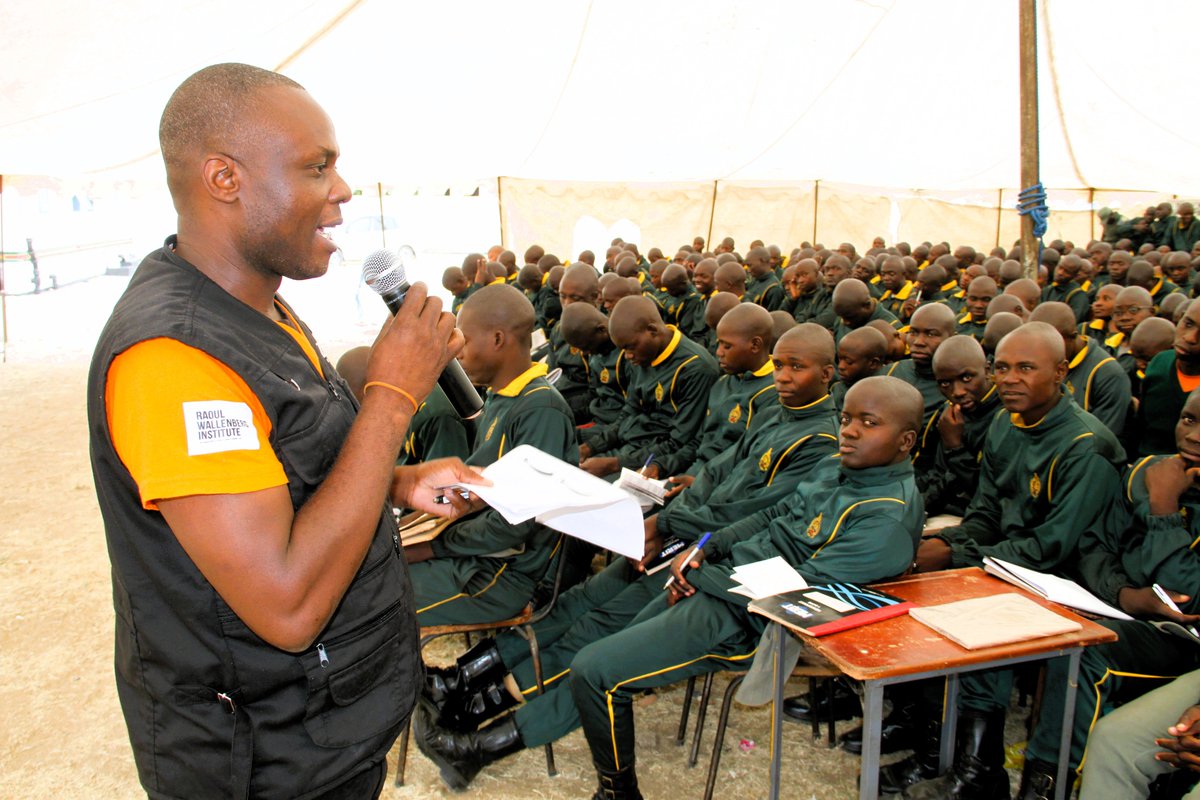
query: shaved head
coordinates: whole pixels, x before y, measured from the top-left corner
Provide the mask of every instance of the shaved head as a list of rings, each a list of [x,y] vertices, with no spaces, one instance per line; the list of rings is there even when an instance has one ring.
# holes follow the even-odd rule
[[[593,267],[584,263],[575,263],[565,270],[559,284],[560,295],[573,297],[574,302],[583,302],[595,304],[599,296],[599,284],[598,277]]]
[[[741,303],[740,298],[736,295],[726,292],[718,292],[707,303],[705,314],[705,321],[709,328],[715,330],[722,317],[733,308]]]
[[[483,287],[471,295],[464,303],[460,311],[460,324],[472,323],[485,330],[500,330],[529,339],[532,333],[536,318],[533,306],[521,291],[511,286],[498,284]]]
[[[923,327],[927,328],[936,327],[941,329],[946,337],[954,335],[957,320],[953,310],[943,303],[929,303],[918,308],[914,313],[911,319],[911,326],[916,327]]]
[[[897,378],[889,376],[872,376],[861,379],[848,389],[844,404],[850,404],[852,393],[856,398],[861,394],[867,395],[884,407],[893,415],[900,430],[918,432],[923,419],[924,405],[920,392],[910,384]]]
[[[1017,315],[1023,322],[1029,314],[1028,310],[1020,298],[1011,294],[1001,294],[993,298],[988,305],[986,315],[989,320],[997,314],[1003,312]]]
[[[774,341],[778,342],[781,337],[788,331],[795,327],[797,323],[793,315],[783,310],[769,312],[773,322],[774,330]]]
[[[872,311],[871,293],[865,283],[855,278],[847,278],[839,281],[832,294],[832,305],[834,313],[852,324],[860,324]]]
[[[963,372],[967,368],[982,370],[986,368],[986,356],[982,347],[973,337],[964,335],[955,335],[946,340],[936,351],[932,361],[935,372],[948,372],[956,374]]]
[[[612,311],[609,326],[610,332],[614,339],[627,338],[635,332],[655,326],[662,326],[663,322],[657,306],[651,299],[643,296],[630,297],[624,298],[617,302]]]
[[[1051,362],[1056,363],[1064,361],[1065,357],[1064,344],[1060,333],[1050,325],[1043,322],[1027,322],[1005,336],[998,344],[996,354],[1001,359],[1007,350],[1027,343],[1035,346]]]
[[[1077,325],[1074,312],[1067,304],[1060,302],[1046,302],[1038,306],[1031,314],[1029,318],[1030,322],[1043,322],[1055,328],[1065,340],[1077,337]]]
[[[774,339],[774,325],[770,313],[765,308],[752,303],[740,303],[735,307],[730,309],[719,321],[718,330],[719,334],[730,335],[746,338],[761,337],[769,348]]]
[[[867,325],[853,330],[846,334],[838,345],[839,351],[844,351],[858,358],[868,359],[877,359],[882,363],[887,356],[889,342],[882,332],[871,326]]]
[[[559,323],[563,338],[569,345],[588,353],[596,352],[597,344],[608,340],[608,320],[600,310],[593,305],[585,303],[573,303],[564,307]]]
[[[822,366],[833,365],[835,358],[835,348],[832,334],[824,327],[815,323],[807,322],[795,326],[782,335],[776,345],[776,350],[789,349],[794,349],[801,352],[817,361]]]
[[[734,261],[728,261],[717,268],[715,275],[715,284],[718,291],[739,294],[743,293],[746,281],[746,273],[743,267]]]
[[[666,268],[661,277],[661,282],[664,289],[673,296],[679,296],[685,293],[689,284],[687,272],[685,268],[678,264],[673,264]]]
[[[1018,297],[1026,308],[1027,310],[1032,311],[1037,305],[1041,296],[1041,289],[1035,281],[1025,278],[1021,278],[1006,285],[1004,293]]]
[[[182,191],[206,153],[242,153],[248,139],[261,140],[265,135],[257,128],[264,120],[258,101],[264,91],[281,88],[304,91],[302,86],[284,75],[244,64],[224,63],[205,67],[187,78],[173,93],[164,109],[159,126],[160,146],[172,195]]]
[[[1136,352],[1143,349],[1151,351],[1155,354],[1172,347],[1176,331],[1174,325],[1165,319],[1157,317],[1151,317],[1138,324],[1132,334],[1130,346]]]
[[[990,317],[986,325],[981,343],[986,352],[994,352],[1000,340],[1023,324],[1023,319],[1019,316],[1010,312],[998,312]]]

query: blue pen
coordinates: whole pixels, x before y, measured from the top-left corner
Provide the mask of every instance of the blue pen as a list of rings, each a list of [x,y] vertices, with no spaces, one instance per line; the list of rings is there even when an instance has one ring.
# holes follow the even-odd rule
[[[639,471],[639,474],[644,476],[645,470],[650,466],[652,462],[654,457],[654,453],[650,453],[647,458],[643,466]]]
[[[712,532],[705,532],[694,548],[688,554],[681,568],[681,575],[689,563],[694,558],[698,551],[702,550],[712,536]],[[664,586],[664,590],[668,589],[675,581],[674,575],[671,576]]]

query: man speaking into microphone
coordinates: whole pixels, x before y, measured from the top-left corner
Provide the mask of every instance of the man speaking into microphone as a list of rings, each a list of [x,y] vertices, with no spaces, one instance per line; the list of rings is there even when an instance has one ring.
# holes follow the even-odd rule
[[[378,796],[386,773],[385,755],[412,709],[421,673],[408,569],[395,542],[392,503],[457,517],[467,506],[453,491],[441,506],[436,486],[482,478],[456,459],[394,469],[410,417],[463,343],[451,316],[417,283],[372,346],[361,408],[288,305],[276,294],[282,278],[304,279],[322,276],[335,247],[325,231],[341,222],[340,207],[352,194],[336,170],[338,150],[331,121],[303,88],[284,76],[246,65],[222,64],[201,70],[180,84],[162,112],[160,142],[178,222],[177,233],[141,263],[99,339],[89,376],[88,411],[93,471],[111,559],[116,620],[116,683],[142,784],[151,798],[354,798]]]

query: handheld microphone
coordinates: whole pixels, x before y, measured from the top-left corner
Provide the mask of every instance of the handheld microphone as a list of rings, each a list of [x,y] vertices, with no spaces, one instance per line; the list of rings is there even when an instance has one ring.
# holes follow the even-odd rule
[[[362,275],[365,283],[381,296],[391,313],[395,315],[402,305],[410,286],[406,279],[404,262],[393,250],[379,249],[367,256],[363,262]],[[464,420],[474,419],[482,412],[483,403],[479,394],[456,359],[451,359],[439,377],[438,384],[443,389],[456,413]]]

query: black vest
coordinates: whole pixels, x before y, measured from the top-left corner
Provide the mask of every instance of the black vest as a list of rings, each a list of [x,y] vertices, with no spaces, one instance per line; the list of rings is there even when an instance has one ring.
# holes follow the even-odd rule
[[[384,506],[368,553],[324,631],[308,651],[295,655],[264,642],[241,621],[192,563],[160,514],[142,509],[136,484],[113,449],[104,404],[107,371],[114,357],[140,341],[165,336],[209,353],[237,373],[260,400],[273,425],[269,441],[285,472],[293,505],[298,510],[326,478],[354,419],[358,404],[323,356],[324,381],[295,342],[278,324],[234,298],[166,247],[148,256],[137,270],[99,339],[89,376],[88,407],[92,466],[111,559],[116,620],[116,675],[118,691],[142,783],[151,798],[296,798],[317,794],[349,778],[356,769],[383,758],[412,709],[420,682],[418,635],[408,571],[397,545],[391,511]]]

